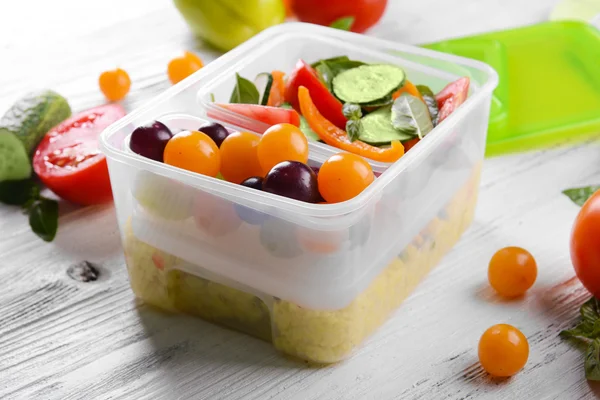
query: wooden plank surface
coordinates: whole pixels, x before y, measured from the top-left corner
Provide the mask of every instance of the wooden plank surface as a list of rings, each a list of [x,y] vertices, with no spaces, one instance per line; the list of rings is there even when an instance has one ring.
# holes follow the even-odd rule
[[[30,231],[20,210],[0,206],[0,357],[0,398],[15,399],[172,399],[393,399],[476,398],[491,399],[594,398],[600,390],[584,380],[582,352],[556,337],[559,331],[575,322],[579,306],[588,296],[574,278],[568,254],[569,229],[578,210],[560,191],[578,184],[598,183],[600,168],[599,144],[594,143],[485,160],[476,221],[457,246],[395,314],[349,361],[323,369],[308,368],[278,355],[270,344],[187,317],[162,313],[137,303],[129,289],[113,207],[78,208],[62,203],[58,238],[51,244],[42,243]],[[95,83],[99,71],[119,65],[130,71],[134,87],[125,105],[130,109],[170,86],[164,74],[168,60],[185,49],[194,49],[208,62],[219,54],[195,42],[169,1],[111,0],[95,3],[66,0],[47,2],[27,0],[0,5],[0,46],[0,111],[31,87],[50,87],[66,95],[76,111],[104,102]],[[464,0],[449,2],[392,0],[384,20],[371,34],[409,43],[420,43],[466,34],[537,22],[546,19],[555,1]],[[476,349],[479,336],[490,325],[506,321],[520,328],[529,338],[532,353],[524,371],[508,381],[495,381],[487,377],[477,364]],[[504,302],[495,297],[486,284],[486,264],[495,250],[508,244],[526,247],[538,258],[539,278],[532,292],[522,301]],[[86,259],[101,267],[102,279],[89,283],[75,282],[66,275],[68,266]]]

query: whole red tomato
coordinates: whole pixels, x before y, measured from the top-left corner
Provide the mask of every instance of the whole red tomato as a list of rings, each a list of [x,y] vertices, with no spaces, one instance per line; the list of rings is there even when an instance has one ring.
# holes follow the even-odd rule
[[[312,23],[320,25],[328,26],[337,19],[352,16],[356,19],[351,28],[352,31],[362,33],[379,21],[383,14],[387,4],[387,0],[292,0],[291,9],[300,21]]]
[[[571,258],[576,273],[579,279],[589,292],[600,299],[600,191],[597,191],[584,205],[580,211],[576,219],[573,227],[570,246],[571,246]]]

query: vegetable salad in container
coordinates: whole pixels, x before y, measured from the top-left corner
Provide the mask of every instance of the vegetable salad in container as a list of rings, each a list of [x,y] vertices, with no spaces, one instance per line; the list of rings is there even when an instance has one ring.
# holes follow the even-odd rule
[[[498,82],[495,72],[483,63],[324,27],[295,23],[270,28],[205,67],[102,132],[101,149],[106,154],[131,286],[136,296],[150,304],[168,310],[187,313],[272,342],[277,350],[314,363],[333,363],[344,359],[382,324],[453,245],[472,221],[476,203],[492,91]]]

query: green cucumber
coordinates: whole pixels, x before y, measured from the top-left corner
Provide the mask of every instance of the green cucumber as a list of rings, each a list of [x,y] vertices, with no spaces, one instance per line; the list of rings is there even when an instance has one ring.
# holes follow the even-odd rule
[[[391,94],[389,94],[381,98],[371,102],[365,103],[360,103],[361,107],[368,108],[366,109],[371,108],[387,106],[392,104],[394,100],[393,99]]]
[[[30,159],[35,148],[48,131],[71,115],[71,109],[66,99],[60,95],[50,90],[44,90],[27,94],[16,102],[4,115],[0,120],[0,181],[25,179],[31,176],[32,170]]]
[[[259,93],[263,93],[261,98],[260,105],[266,106],[269,98],[271,89],[273,82],[273,78],[271,73],[265,73],[259,73],[255,79],[254,83]]]
[[[404,141],[412,138],[416,135],[410,133],[398,130],[393,127],[391,121],[391,106],[386,106],[372,112],[361,119],[362,129],[358,138],[361,141],[374,145],[383,145],[388,144],[393,140]]]
[[[374,64],[372,65],[364,65],[341,72],[333,78],[332,85],[334,94],[344,102],[362,104],[376,101],[389,95],[404,83],[406,76],[404,70],[396,66],[383,64]]]
[[[364,65],[364,63],[360,61],[349,60],[347,57],[338,57],[340,58],[327,59],[317,62],[314,66],[321,80],[327,87],[329,91],[332,91],[332,82],[333,78],[344,71]]]

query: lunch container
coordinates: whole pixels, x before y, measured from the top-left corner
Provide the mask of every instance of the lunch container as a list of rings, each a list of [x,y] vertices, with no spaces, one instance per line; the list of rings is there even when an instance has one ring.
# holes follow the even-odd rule
[[[554,21],[518,28],[481,34],[424,45],[427,48],[480,60],[492,66],[499,73],[499,84],[493,94],[489,125],[486,154],[490,156],[547,147],[561,143],[565,144],[587,139],[590,135],[597,135],[600,130],[600,42],[600,24],[577,21]],[[559,88],[552,82],[561,82]]]
[[[270,28],[210,64],[112,125],[101,134],[101,150],[106,154],[131,286],[136,296],[150,304],[168,310],[187,313],[271,341],[279,351],[315,363],[332,363],[344,359],[387,319],[435,264],[451,249],[472,220],[476,203],[492,92],[497,84],[496,72],[484,63],[410,46],[406,46],[324,27],[295,23]],[[335,204],[311,204],[251,189],[149,160],[128,150],[128,138],[135,127],[159,119],[173,130],[196,129],[206,121],[207,109],[202,97],[210,87],[219,97],[229,90],[224,78],[272,69],[289,70],[300,57],[309,61],[343,53],[355,59],[398,64],[407,70],[409,78],[432,87],[435,92],[464,74],[471,77],[471,90],[467,101],[397,162],[386,166],[371,162],[377,177],[363,192],[351,200]],[[338,149],[311,146],[309,164],[316,168]]]

